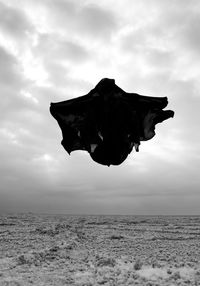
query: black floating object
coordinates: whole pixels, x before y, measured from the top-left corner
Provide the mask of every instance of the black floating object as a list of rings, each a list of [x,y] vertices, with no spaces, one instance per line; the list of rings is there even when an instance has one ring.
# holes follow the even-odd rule
[[[104,165],[119,165],[125,160],[134,147],[138,153],[140,141],[145,141],[151,139],[155,134],[155,125],[169,118],[174,116],[174,112],[170,110],[162,110],[167,106],[168,102],[167,97],[154,97],[144,96],[134,93],[127,93],[117,86],[114,79],[110,79],[104,78],[87,94],[80,97],[56,103],[51,103],[50,111],[52,115],[57,121],[62,131],[63,139],[61,143],[65,149],[69,154],[73,151],[78,150],[84,150],[88,151],[93,160]]]

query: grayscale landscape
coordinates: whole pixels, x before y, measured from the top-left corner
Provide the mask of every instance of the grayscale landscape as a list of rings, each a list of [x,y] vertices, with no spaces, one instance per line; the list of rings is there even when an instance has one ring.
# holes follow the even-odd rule
[[[52,215],[27,213],[29,214],[3,214],[0,218],[0,286],[41,285],[66,285],[89,286],[104,285],[108,286],[127,285],[169,286],[180,285],[200,285],[200,216],[131,216],[77,215]]]
[[[85,0],[81,1],[65,0],[18,0],[0,0],[0,91],[1,97],[0,132],[0,286],[130,286],[134,285],[143,286],[200,286],[200,134],[199,130],[200,114],[200,0]],[[109,78],[127,93],[135,93],[150,98],[168,98],[167,109],[175,111],[174,118],[156,125],[154,137],[139,144],[137,137],[147,139],[146,132],[150,134],[138,118],[148,119],[149,126],[155,121],[151,113],[144,117],[149,108],[138,109],[138,102],[131,113],[126,112],[131,106],[125,101],[114,105],[108,100],[110,93],[101,92],[106,100],[89,108],[78,117],[80,121],[86,116],[88,124],[65,136],[67,146],[76,143],[73,138],[88,137],[88,132],[92,132],[94,140],[88,145],[85,139],[79,141],[79,148],[83,141],[87,148],[67,153],[61,144],[63,134],[50,112],[50,104],[69,100],[73,102],[78,98],[87,94],[104,78]],[[135,147],[125,160],[119,165],[107,167],[105,158],[112,158],[112,163],[119,163],[127,154],[124,150],[131,150],[133,141]],[[102,133],[93,132],[97,126],[108,130],[103,141],[112,143],[102,144]],[[94,113],[100,120],[89,120]],[[100,108],[100,112],[96,113],[94,107]],[[153,113],[159,111],[152,107]],[[98,143],[102,148],[96,150]]]

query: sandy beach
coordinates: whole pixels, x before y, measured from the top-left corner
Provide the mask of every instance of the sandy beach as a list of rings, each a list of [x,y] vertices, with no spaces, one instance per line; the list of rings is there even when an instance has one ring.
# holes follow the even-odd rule
[[[167,286],[182,285],[200,285],[200,217],[189,216],[90,216],[21,214],[15,215],[1,215],[0,222],[0,286],[16,285],[75,285],[79,286],[112,285],[143,285],[154,286],[163,285]]]

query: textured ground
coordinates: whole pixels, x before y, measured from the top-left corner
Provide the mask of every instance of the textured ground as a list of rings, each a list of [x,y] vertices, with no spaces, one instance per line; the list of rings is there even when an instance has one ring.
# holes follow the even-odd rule
[[[200,285],[200,217],[191,216],[187,217],[115,216],[75,216],[59,215],[55,216],[26,214],[18,215],[1,215],[0,220],[0,286],[9,285],[49,285],[69,285],[86,286],[107,285],[111,286],[142,285],[154,286],[167,285],[171,286],[178,285]]]

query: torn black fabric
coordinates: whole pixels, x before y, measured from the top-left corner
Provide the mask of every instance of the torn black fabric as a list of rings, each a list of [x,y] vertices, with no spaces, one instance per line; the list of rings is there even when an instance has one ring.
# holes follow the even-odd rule
[[[139,151],[139,146],[141,141],[150,140],[155,134],[155,125],[174,116],[174,112],[170,110],[162,110],[167,106],[168,102],[167,97],[155,97],[145,96],[134,93],[127,93],[117,86],[114,79],[110,79],[104,78],[87,94],[80,97],[56,103],[51,103],[50,110],[51,114],[57,121],[62,131],[63,139],[61,143],[65,149],[69,154],[73,151],[78,150],[83,150],[88,151],[93,160],[104,165],[118,165],[122,163],[131,152],[134,146],[136,151]]]

